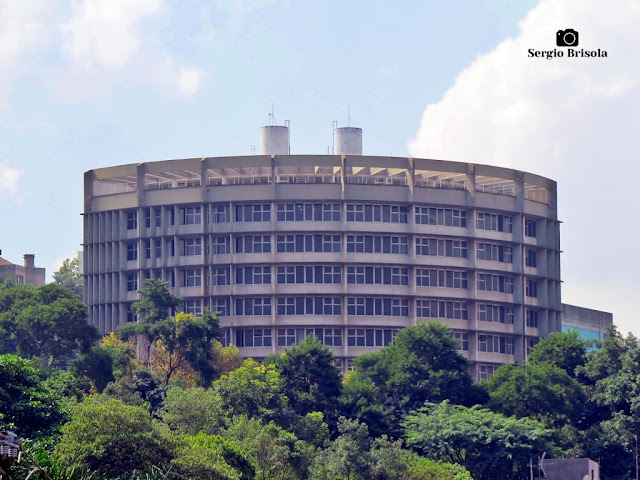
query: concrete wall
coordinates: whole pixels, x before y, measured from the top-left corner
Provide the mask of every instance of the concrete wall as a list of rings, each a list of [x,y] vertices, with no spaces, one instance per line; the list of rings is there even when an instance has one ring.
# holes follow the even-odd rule
[[[613,325],[613,317],[612,313],[566,304],[562,303],[562,310],[561,319],[563,331],[577,330],[581,337],[587,340],[604,340],[606,329]]]

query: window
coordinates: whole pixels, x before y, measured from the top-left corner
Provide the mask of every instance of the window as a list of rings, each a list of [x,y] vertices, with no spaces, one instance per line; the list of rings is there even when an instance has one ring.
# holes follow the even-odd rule
[[[137,316],[134,310],[131,309],[131,305],[128,306],[127,315],[127,321],[128,323],[137,322]]]
[[[478,364],[477,377],[478,381],[487,380],[492,376],[498,368],[498,366]]]
[[[235,222],[266,222],[271,221],[271,204],[246,204],[244,205],[236,205],[235,210]]]
[[[537,254],[536,250],[530,249],[526,249],[525,252],[525,265],[528,267],[533,267],[533,268],[537,267]]]
[[[229,236],[216,236],[212,238],[212,254],[230,254],[230,240]]]
[[[406,285],[408,285],[408,268],[404,267],[363,266],[347,266],[347,283],[352,284]]]
[[[155,254],[156,258],[160,258],[162,255],[162,240],[161,238],[157,238],[156,240],[155,238]]]
[[[305,336],[314,335],[323,345],[330,346],[339,347],[343,345],[342,334],[342,329],[338,328],[317,328],[313,329],[305,329]]]
[[[218,204],[216,205],[212,205],[211,210],[211,217],[212,223],[226,223],[230,222],[230,205],[226,204]]]
[[[138,289],[138,279],[137,274],[133,273],[127,275],[127,291],[137,291]]]
[[[277,266],[277,283],[281,284],[292,283],[315,283],[320,284],[324,283],[331,284],[333,283],[338,284],[342,283],[341,266],[299,265],[290,265],[286,266]]]
[[[341,297],[279,297],[277,300],[277,315],[341,315],[342,311],[341,306]]]
[[[408,316],[409,312],[408,299],[404,298],[361,297],[347,297],[347,315],[354,315],[397,316]]]
[[[154,207],[155,226],[158,227],[160,227],[162,222],[161,223],[162,213],[161,207],[156,207],[155,209]]]
[[[476,228],[486,230],[497,231],[509,233],[512,233],[512,217],[507,215],[489,213],[487,212],[477,212],[476,221]]]
[[[359,347],[383,347],[392,344],[395,338],[397,331],[396,329],[383,329],[363,328],[347,329],[347,340],[348,346]]]
[[[201,269],[188,269],[183,271],[183,287],[200,287],[202,284],[202,280]]]
[[[145,240],[145,257],[146,259],[150,259],[151,257],[151,240]]]
[[[271,284],[271,266],[248,266],[246,267],[236,267],[235,272],[235,284]]]
[[[25,283],[23,275],[16,275],[16,283],[19,284],[23,284]]]
[[[527,341],[527,355],[528,357],[531,353],[533,348],[539,343],[540,339],[538,338],[528,338]]]
[[[526,326],[529,327],[534,328],[538,328],[538,311],[529,309],[527,309],[526,312]]]
[[[464,289],[468,288],[467,275],[467,271],[457,270],[443,270],[416,268],[416,286],[456,288]]]
[[[508,293],[513,293],[513,277],[509,276],[495,274],[481,273],[477,273],[477,289],[483,291],[488,291]]]
[[[171,226],[175,225],[175,211],[173,207],[171,207],[166,209],[166,213],[168,220],[168,224]]]
[[[271,315],[271,297],[251,297],[249,298],[240,298],[236,299],[236,315]]]
[[[229,297],[211,297],[211,312],[216,313],[219,317],[226,316],[230,315],[230,302]]]
[[[133,210],[131,211],[127,211],[127,229],[129,230],[133,230],[137,229],[137,211]]]
[[[230,267],[227,266],[223,267],[214,267],[212,270],[212,284],[215,285],[221,286],[230,284]]]
[[[127,260],[130,261],[134,261],[138,259],[138,247],[137,242],[131,242],[127,244]]]
[[[146,208],[145,211],[145,226],[146,228],[150,228],[151,226],[151,208]]]
[[[537,287],[537,281],[536,281],[532,279],[527,279],[525,285],[525,293],[527,297],[532,297],[534,298],[538,296]]]
[[[477,317],[478,321],[510,324],[514,324],[514,312],[511,306],[489,304],[479,303],[477,306]]]
[[[480,352],[504,354],[514,354],[514,345],[513,338],[509,337],[494,335],[490,335],[478,334],[478,351]]]
[[[463,240],[443,239],[424,237],[418,237],[416,240],[416,255],[422,255],[461,258],[467,258],[467,241]]]
[[[477,259],[501,262],[506,263],[513,263],[513,247],[509,245],[496,244],[492,243],[486,243],[480,242],[477,246]]]
[[[201,206],[195,207],[186,207],[181,209],[183,218],[183,225],[198,225],[202,223]]]
[[[281,235],[276,235],[277,252],[281,253],[290,252],[303,253],[310,252],[324,253],[341,252],[341,235],[315,234],[293,234]]]
[[[469,349],[468,333],[459,332],[452,332],[452,336],[458,345],[458,350],[463,351],[468,351]]]
[[[266,253],[271,252],[271,239],[270,235],[246,235],[244,236],[239,236],[235,238],[235,253]]]
[[[197,317],[202,316],[202,304],[200,298],[195,300],[185,300],[184,305],[184,313],[191,314]]]
[[[525,219],[525,228],[524,230],[525,236],[532,237],[536,237],[536,221],[534,220],[529,219]]]
[[[418,299],[416,305],[416,314],[418,318],[444,318],[468,320],[468,307],[466,302],[456,301]]]
[[[218,339],[218,340],[224,348],[225,348],[232,344],[231,339],[231,329],[227,328],[226,328],[222,330],[222,334]]]
[[[183,240],[183,255],[187,256],[202,255],[202,238],[188,238]]]
[[[396,205],[362,204],[346,204],[346,212],[347,221],[372,222],[403,223],[408,223],[408,206]]]
[[[347,252],[364,253],[381,253],[408,254],[408,238],[403,236],[364,235],[347,235]]]
[[[466,227],[466,210],[445,208],[423,207],[415,207],[415,223],[425,225],[437,225],[461,227]]]
[[[341,208],[340,204],[322,204],[318,203],[314,204],[308,203],[285,203],[277,205],[277,221],[341,221]]]
[[[295,328],[278,328],[278,346],[292,346],[297,345],[297,337]]]
[[[250,328],[246,329],[236,329],[236,345],[239,347],[267,347],[272,345],[272,333],[270,328]]]

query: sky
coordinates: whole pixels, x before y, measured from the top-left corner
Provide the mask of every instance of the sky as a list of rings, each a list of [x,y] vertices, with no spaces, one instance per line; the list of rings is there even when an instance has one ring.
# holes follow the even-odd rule
[[[271,0],[0,0],[0,248],[3,258],[21,264],[23,253],[35,253],[37,266],[46,267],[48,277],[82,244],[83,172],[117,164],[207,156],[246,155],[259,148],[259,127],[268,123],[272,111],[277,122],[291,121],[291,153],[322,154],[332,144],[332,121],[346,127],[349,113],[352,124],[363,129],[363,154],[424,157],[504,166],[534,173],[557,180],[562,253],[563,302],[611,312],[621,331],[640,335],[635,296],[640,291],[639,204],[640,161],[640,0],[471,0],[369,1],[364,2]],[[556,46],[556,31],[571,28],[580,33],[578,49],[606,52],[606,57],[568,57],[568,48]],[[530,56],[530,51],[563,52],[552,58]]]

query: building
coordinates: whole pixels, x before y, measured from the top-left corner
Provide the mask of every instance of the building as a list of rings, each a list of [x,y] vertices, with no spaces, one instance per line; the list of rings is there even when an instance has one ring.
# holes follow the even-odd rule
[[[30,284],[37,287],[45,284],[45,268],[41,268],[35,267],[35,254],[24,254],[24,260],[23,265],[14,264],[0,256],[0,280],[8,278],[12,279],[16,284]]]
[[[562,308],[561,323],[563,332],[575,330],[583,340],[604,340],[606,337],[606,330],[613,325],[613,314],[606,312],[562,303]]]
[[[91,321],[104,334],[135,318],[130,309],[145,278],[163,278],[185,301],[184,310],[198,314],[206,307],[218,312],[225,331],[224,342],[237,345],[243,355],[261,358],[295,344],[311,333],[333,348],[346,369],[350,358],[388,344],[400,328],[428,319],[442,320],[451,327],[463,353],[472,361],[475,378],[487,378],[500,364],[524,360],[530,347],[547,333],[561,330],[560,255],[555,182],[530,173],[491,166],[428,159],[362,156],[361,129],[335,129],[335,155],[290,155],[286,127],[262,127],[262,155],[197,158],[122,165],[85,172],[84,237],[84,293]]]

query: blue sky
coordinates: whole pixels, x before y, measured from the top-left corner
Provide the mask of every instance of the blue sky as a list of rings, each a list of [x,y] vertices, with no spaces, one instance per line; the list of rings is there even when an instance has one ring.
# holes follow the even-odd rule
[[[20,263],[23,253],[36,253],[36,263],[51,273],[82,244],[82,172],[103,166],[174,158],[250,154],[252,144],[259,148],[259,126],[266,124],[273,105],[276,121],[290,120],[292,153],[327,153],[333,119],[346,126],[348,106],[354,124],[364,129],[364,154],[432,157],[508,166],[547,176],[559,181],[559,206],[562,228],[564,302],[611,311],[622,330],[639,333],[633,299],[640,286],[636,189],[639,117],[640,5],[639,1],[527,0],[365,2],[313,1],[28,0],[0,0],[0,246],[4,258]],[[556,30],[570,27],[580,31],[581,48],[607,50],[608,58],[552,59],[528,58],[527,48],[553,50]]]

